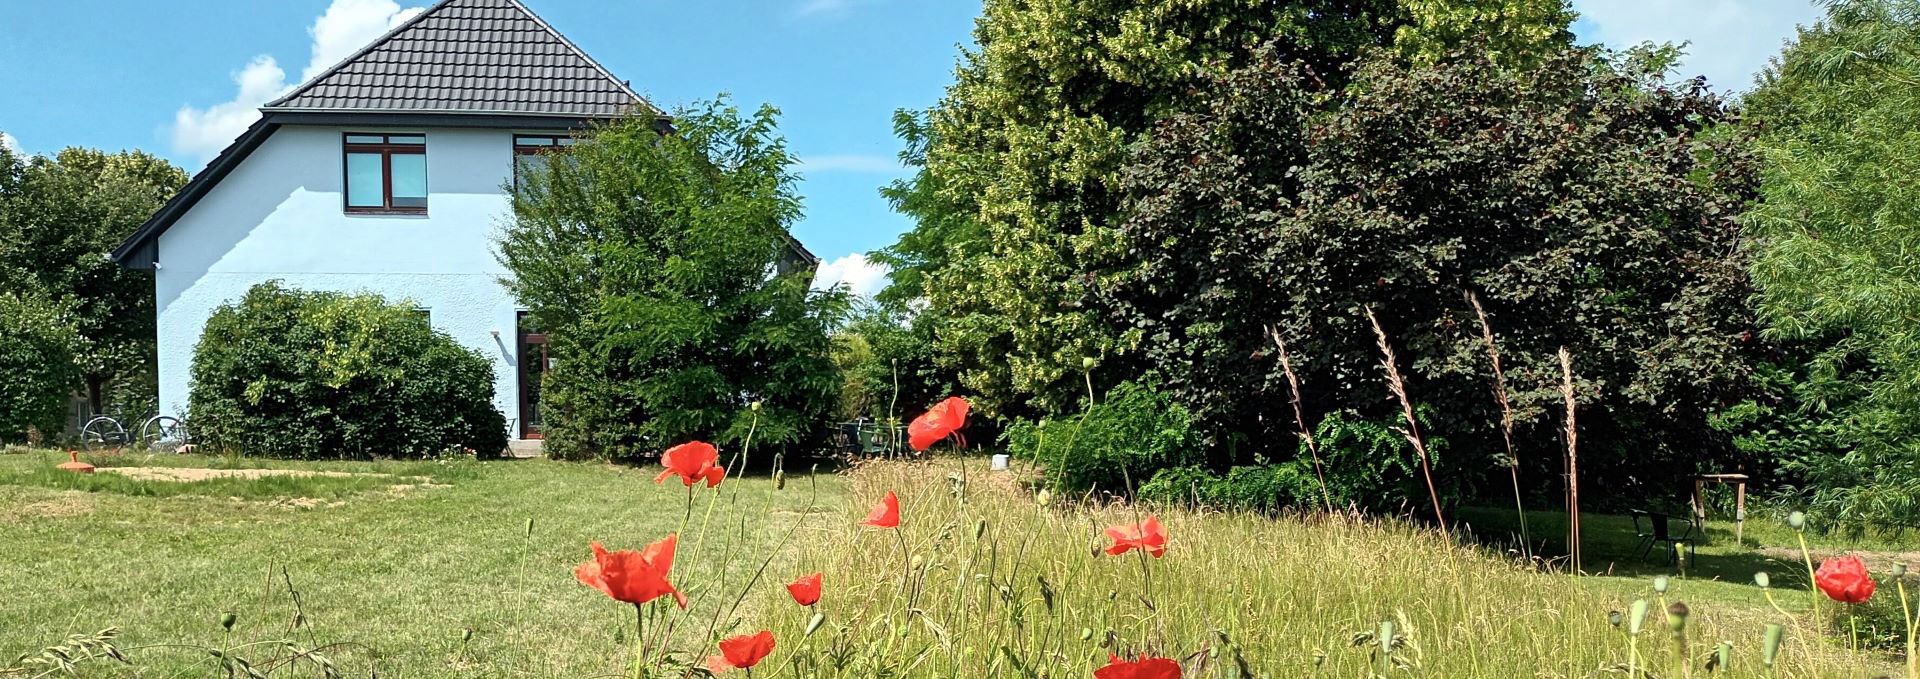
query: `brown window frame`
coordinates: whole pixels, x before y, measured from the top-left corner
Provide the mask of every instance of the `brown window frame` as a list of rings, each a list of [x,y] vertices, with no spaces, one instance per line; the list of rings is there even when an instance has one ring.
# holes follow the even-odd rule
[[[428,213],[428,206],[394,206],[392,190],[393,186],[392,155],[425,155],[427,147],[424,133],[394,133],[344,132],[342,136],[342,203],[345,213],[352,214],[424,215]],[[350,204],[350,188],[351,176],[347,161],[348,156],[355,153],[368,154],[380,154],[381,160],[382,206],[355,206]],[[422,140],[419,144],[391,142],[393,137],[416,137]],[[350,141],[356,137],[379,137],[382,141],[375,143]]]
[[[517,133],[512,135],[514,185],[518,187],[520,166],[519,160],[520,156],[537,155],[547,155],[563,153],[575,143],[575,139],[569,134],[559,133],[522,134]],[[547,144],[525,144],[522,140],[546,140]]]

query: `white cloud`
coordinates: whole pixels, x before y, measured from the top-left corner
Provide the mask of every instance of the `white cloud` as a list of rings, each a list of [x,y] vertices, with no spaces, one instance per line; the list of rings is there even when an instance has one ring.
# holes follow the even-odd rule
[[[1602,42],[1617,49],[1647,42],[1685,44],[1687,54],[1678,72],[1684,76],[1705,75],[1714,89],[1742,91],[1752,88],[1754,77],[1783,46],[1784,41],[1794,36],[1796,24],[1810,24],[1822,16],[1821,8],[1808,0],[1573,0],[1581,19],[1575,26],[1583,42]]]
[[[863,253],[852,253],[821,264],[813,284],[816,289],[825,289],[844,282],[852,292],[859,295],[870,297],[886,285],[889,268],[882,264],[869,261]]]
[[[883,173],[901,173],[905,168],[896,157],[883,155],[842,154],[838,155],[830,155],[807,156],[801,158],[801,171],[828,172]]]
[[[22,154],[24,152],[19,143],[17,138],[5,132],[0,132],[0,147],[3,147],[15,154]]]
[[[259,107],[291,90],[297,83],[287,83],[285,71],[271,55],[259,55],[233,76],[238,89],[234,99],[202,108],[184,106],[176,112],[171,138],[173,148],[178,152],[195,155],[203,160],[212,158],[257,119]],[[419,13],[423,8],[402,8],[392,0],[334,0],[307,30],[312,39],[309,61],[302,71],[300,83],[317,75],[387,31]]]

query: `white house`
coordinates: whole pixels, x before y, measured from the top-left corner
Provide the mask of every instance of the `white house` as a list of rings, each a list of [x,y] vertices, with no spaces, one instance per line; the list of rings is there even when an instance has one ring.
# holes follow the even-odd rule
[[[510,210],[507,193],[516,165],[570,145],[569,133],[600,117],[661,114],[627,86],[516,0],[443,0],[261,110],[263,115],[112,254],[125,267],[154,270],[156,296],[160,411],[176,415],[186,410],[192,356],[209,314],[261,282],[277,279],[300,289],[369,292],[417,304],[435,328],[492,358],[497,380],[493,403],[514,423],[513,438],[539,438],[537,372],[545,367],[545,335],[523,324],[519,306],[498,281],[508,273],[494,259],[494,241]],[[794,241],[796,257],[816,261]]]

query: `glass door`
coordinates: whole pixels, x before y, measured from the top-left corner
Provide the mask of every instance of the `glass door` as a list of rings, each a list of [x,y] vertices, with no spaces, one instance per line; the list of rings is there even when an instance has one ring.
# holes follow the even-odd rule
[[[541,387],[544,374],[551,366],[551,358],[548,352],[548,336],[536,326],[526,312],[519,312],[517,333],[520,404],[519,409],[520,437],[524,439],[542,439]]]

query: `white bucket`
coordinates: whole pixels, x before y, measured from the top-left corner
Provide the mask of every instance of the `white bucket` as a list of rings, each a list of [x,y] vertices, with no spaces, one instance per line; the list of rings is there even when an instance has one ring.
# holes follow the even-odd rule
[[[1007,471],[1010,467],[1010,456],[1006,454],[994,454],[991,459],[991,470],[998,471]]]

